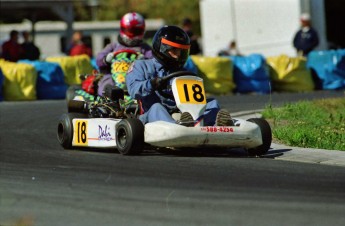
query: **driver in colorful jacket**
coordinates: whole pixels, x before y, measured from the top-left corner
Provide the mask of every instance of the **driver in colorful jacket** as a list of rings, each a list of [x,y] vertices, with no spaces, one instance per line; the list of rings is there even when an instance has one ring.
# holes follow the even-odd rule
[[[118,37],[118,43],[110,43],[97,55],[96,60],[97,65],[99,68],[101,73],[105,74],[102,78],[98,83],[98,95],[101,96],[103,95],[103,91],[106,86],[110,84],[110,85],[114,86],[115,84],[111,74],[111,65],[113,61],[114,57],[114,52],[121,50],[127,50],[125,49],[133,50],[143,55],[140,57],[145,59],[152,58],[152,52],[151,47],[147,44],[143,42],[143,39],[145,31],[145,20],[141,14],[134,12],[125,14],[121,19],[120,24],[120,33]]]
[[[164,121],[172,123],[178,123],[192,128],[198,122],[194,121],[190,113],[183,112],[179,121],[175,121],[170,115],[176,111],[176,105],[175,101],[160,95],[157,90],[166,87],[162,78],[174,72],[181,71],[189,55],[190,41],[188,34],[180,28],[176,26],[165,26],[157,31],[153,39],[153,54],[154,58],[143,60],[136,60],[128,71],[126,79],[126,84],[131,97],[138,100],[142,105],[142,109],[144,113],[138,117],[144,124],[156,121]],[[232,126],[233,122],[229,113],[225,109],[220,110],[218,103],[215,99],[208,99],[204,115],[204,125],[209,126],[217,125],[218,126]]]

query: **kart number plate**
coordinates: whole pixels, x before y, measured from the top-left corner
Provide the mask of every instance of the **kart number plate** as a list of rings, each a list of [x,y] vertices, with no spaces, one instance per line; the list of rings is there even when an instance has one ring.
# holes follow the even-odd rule
[[[83,146],[87,146],[88,144],[88,139],[87,135],[88,127],[88,121],[82,120],[76,120],[74,126],[74,137],[73,141],[74,145]]]
[[[124,61],[121,61],[113,63],[112,67],[114,72],[127,72],[131,63],[129,63]]]
[[[204,89],[203,82],[201,81],[192,80],[184,79],[180,79],[176,81],[176,82],[179,98],[181,103],[200,104],[206,104],[206,97]]]

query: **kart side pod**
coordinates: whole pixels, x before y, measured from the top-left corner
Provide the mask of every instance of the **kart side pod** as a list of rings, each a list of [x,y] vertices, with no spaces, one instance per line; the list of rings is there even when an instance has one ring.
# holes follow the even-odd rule
[[[68,113],[62,115],[59,120],[57,132],[57,137],[60,144],[64,149],[70,149],[73,147],[85,147],[108,148],[116,148],[122,155],[134,155],[142,152],[144,145],[144,126],[140,120],[135,118],[120,119],[106,118],[88,118],[87,114],[77,113]]]

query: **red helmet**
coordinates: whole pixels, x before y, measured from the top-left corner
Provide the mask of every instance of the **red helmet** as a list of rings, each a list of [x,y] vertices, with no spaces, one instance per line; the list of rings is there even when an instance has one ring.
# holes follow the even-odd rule
[[[120,36],[122,40],[126,45],[130,46],[134,46],[141,42],[143,38],[145,31],[145,21],[142,15],[139,14],[135,12],[125,14],[121,19],[120,24]]]

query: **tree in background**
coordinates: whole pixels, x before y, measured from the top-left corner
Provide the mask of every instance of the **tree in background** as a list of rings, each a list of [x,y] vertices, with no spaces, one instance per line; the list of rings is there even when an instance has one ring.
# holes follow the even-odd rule
[[[136,11],[143,15],[146,19],[150,19],[161,18],[165,20],[167,24],[181,26],[182,22],[184,18],[188,17],[193,20],[194,28],[194,32],[200,36],[200,28],[199,5],[199,0],[191,0],[187,1],[183,0],[118,0],[99,0],[99,5],[97,11],[97,20],[118,20],[126,13],[132,11]],[[84,7],[79,3],[75,3],[76,11],[76,20],[91,20],[91,14],[88,9]]]

